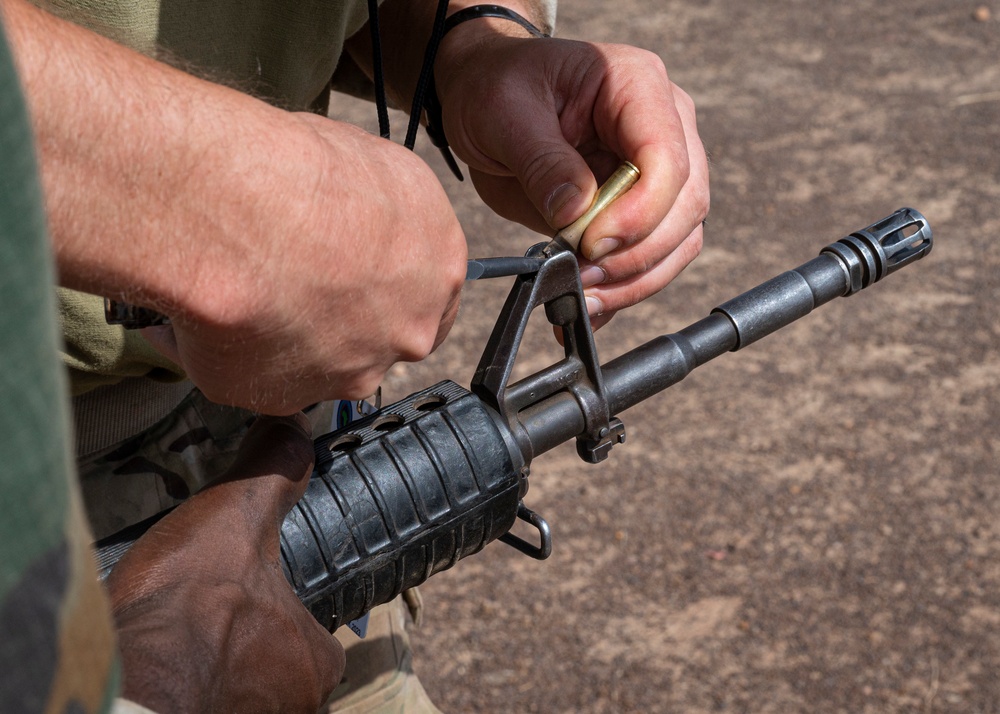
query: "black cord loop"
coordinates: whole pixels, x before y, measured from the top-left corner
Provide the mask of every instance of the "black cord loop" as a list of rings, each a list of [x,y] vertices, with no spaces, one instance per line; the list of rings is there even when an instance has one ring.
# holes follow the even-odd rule
[[[459,181],[465,180],[451,151],[443,128],[442,109],[433,78],[433,64],[423,106],[427,115],[426,131],[433,145],[440,150],[445,161],[449,168]],[[497,18],[512,21],[524,28],[534,37],[539,38],[550,37],[521,15],[508,8],[493,4],[484,4],[469,7],[459,11],[447,18],[440,37],[437,41],[438,45],[446,34],[457,26],[467,21],[482,18]]]
[[[443,127],[441,103],[437,95],[433,74],[434,61],[441,42],[447,33],[462,23],[479,18],[498,18],[514,22],[529,32],[533,37],[545,38],[550,36],[513,10],[499,5],[485,4],[465,8],[447,17],[449,0],[439,0],[431,35],[426,48],[413,99],[404,147],[413,150],[421,116],[426,111],[427,120],[426,131],[433,145],[439,148],[447,165],[460,182],[464,178],[456,160],[450,149]],[[376,104],[380,134],[384,138],[390,138],[390,133],[383,66],[377,0],[368,0],[368,6],[373,58],[373,68]]]

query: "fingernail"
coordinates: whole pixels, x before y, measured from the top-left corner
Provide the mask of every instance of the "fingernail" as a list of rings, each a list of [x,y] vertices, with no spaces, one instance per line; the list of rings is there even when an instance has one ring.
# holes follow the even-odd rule
[[[562,227],[563,223],[569,221],[561,221],[560,213],[581,191],[579,187],[572,183],[564,183],[551,192],[545,202],[546,217],[550,224],[556,227]]]
[[[593,247],[587,259],[595,261],[607,255],[619,247],[621,243],[618,239],[609,237],[598,240]]]
[[[580,273],[582,287],[586,288],[603,283],[607,280],[607,274],[601,266],[592,265],[584,268]]]
[[[585,301],[587,306],[588,316],[595,317],[601,315],[603,312],[603,304],[598,298],[591,296],[586,296]]]

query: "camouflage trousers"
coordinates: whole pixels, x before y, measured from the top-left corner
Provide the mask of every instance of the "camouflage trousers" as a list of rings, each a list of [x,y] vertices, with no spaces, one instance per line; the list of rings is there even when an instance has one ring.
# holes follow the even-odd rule
[[[85,504],[96,538],[107,536],[183,501],[225,471],[232,462],[253,416],[244,410],[212,404],[193,389],[170,414],[145,431],[78,461],[79,475]],[[366,638],[360,639],[346,627],[335,633],[347,652],[347,669],[330,702],[329,711],[348,714],[438,713],[413,671],[407,619],[417,618],[417,598],[400,598],[371,612]],[[358,416],[359,404],[346,401],[326,402],[307,410],[316,436],[329,432],[334,424],[343,426]]]

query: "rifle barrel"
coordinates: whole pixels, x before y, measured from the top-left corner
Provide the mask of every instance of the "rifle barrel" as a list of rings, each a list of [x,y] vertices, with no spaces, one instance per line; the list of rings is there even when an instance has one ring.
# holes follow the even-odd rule
[[[602,367],[605,391],[610,413],[617,414],[681,381],[695,368],[729,351],[736,351],[808,314],[814,309],[836,298],[853,294],[900,268],[925,256],[932,248],[932,234],[927,220],[916,210],[903,208],[875,224],[826,247],[817,258],[767,281],[717,307],[706,317],[676,333],[658,337],[613,360]],[[522,411],[519,417],[536,456],[574,438],[584,430],[583,412],[573,396],[567,393],[559,393]]]

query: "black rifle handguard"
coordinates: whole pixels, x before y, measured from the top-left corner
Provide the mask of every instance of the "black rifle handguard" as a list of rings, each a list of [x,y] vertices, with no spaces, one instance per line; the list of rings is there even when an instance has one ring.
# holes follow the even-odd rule
[[[613,444],[624,440],[624,426],[612,416],[680,381],[696,367],[728,351],[734,351],[786,325],[836,297],[850,295],[929,253],[932,243],[930,227],[918,212],[904,209],[825,248],[818,257],[719,306],[706,317],[675,334],[657,337],[602,367],[596,365],[575,257],[567,252],[548,258],[536,275],[519,275],[469,390],[444,381],[316,440],[316,468],[304,496],[286,517],[281,530],[281,554],[286,575],[300,598],[320,623],[332,631],[499,538],[539,559],[546,557],[551,546],[546,523],[522,505],[530,462],[535,456],[576,437],[583,457],[594,462],[605,457]],[[564,328],[566,359],[513,385],[506,382],[527,313],[542,303],[551,322]],[[97,543],[102,578],[136,538],[156,520],[150,519]],[[542,544],[533,546],[508,532],[518,517],[537,527]]]
[[[348,434],[336,433],[317,439],[315,472],[305,494],[285,519],[281,533],[282,564],[297,594],[319,622],[332,631],[452,565],[508,532],[514,523],[523,489],[522,461],[487,408],[469,392],[450,382],[443,382],[352,424]]]

